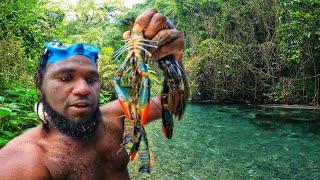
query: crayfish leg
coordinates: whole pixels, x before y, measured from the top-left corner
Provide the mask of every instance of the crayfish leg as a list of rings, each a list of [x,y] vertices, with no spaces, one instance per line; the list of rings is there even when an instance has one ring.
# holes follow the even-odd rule
[[[136,155],[137,155],[140,143],[140,139],[139,141],[133,143],[133,145],[131,149],[130,156],[130,160],[133,161],[135,160]]]
[[[128,88],[126,87],[121,86],[121,79],[125,70],[127,69],[129,60],[127,59],[122,65],[116,72],[113,80],[115,88],[118,98],[120,105],[124,113],[128,119],[132,119],[131,118],[129,111],[129,104],[131,100],[131,96]]]
[[[138,99],[137,106],[140,111],[141,123],[142,126],[148,123],[148,114],[150,106],[150,81],[149,76],[147,72],[147,68],[144,62],[140,62],[139,67],[140,71],[140,75],[142,78],[142,86],[140,90]]]

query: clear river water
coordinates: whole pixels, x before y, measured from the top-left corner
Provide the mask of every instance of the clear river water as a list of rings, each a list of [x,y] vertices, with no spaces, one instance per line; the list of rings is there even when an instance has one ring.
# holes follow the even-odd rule
[[[243,105],[214,105],[190,103],[182,121],[175,121],[174,133],[172,140],[167,140],[162,134],[161,126],[162,124],[161,120],[150,123],[146,128],[149,141],[152,160],[152,169],[150,174],[140,174],[137,170],[139,166],[138,158],[133,163],[129,163],[129,171],[132,179],[320,179],[320,112],[316,110],[306,110],[271,108]]]

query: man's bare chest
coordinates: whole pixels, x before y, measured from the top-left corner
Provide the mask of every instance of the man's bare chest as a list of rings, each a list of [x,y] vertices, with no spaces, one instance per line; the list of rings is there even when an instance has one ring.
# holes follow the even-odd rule
[[[46,166],[50,172],[52,178],[56,178],[79,179],[101,179],[116,171],[121,171],[126,170],[128,161],[128,155],[124,150],[120,150],[121,148],[120,144],[108,138],[110,141],[101,145],[92,145],[92,147],[80,146],[75,145],[66,143],[50,143],[46,148],[46,157],[44,158]]]

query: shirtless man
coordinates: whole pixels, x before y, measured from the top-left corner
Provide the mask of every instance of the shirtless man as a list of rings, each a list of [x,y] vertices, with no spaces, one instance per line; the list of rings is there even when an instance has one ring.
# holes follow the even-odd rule
[[[65,59],[53,58],[55,56],[63,56],[52,50],[51,57],[46,57],[46,63],[39,66],[36,82],[46,114],[45,123],[29,130],[11,141],[0,150],[0,180],[11,179],[130,179],[127,168],[128,160],[128,155],[124,149],[118,152],[121,147],[123,132],[123,120],[124,114],[118,101],[113,101],[102,107],[98,107],[100,84],[96,64],[97,55],[85,49],[85,53],[80,53],[76,50]],[[152,53],[154,61],[172,53],[177,59],[181,59],[183,40],[180,32],[173,28],[166,18],[152,8],[138,16],[132,28],[142,29],[147,39],[160,39],[160,47]],[[153,98],[149,114],[150,120],[160,119],[159,98]],[[130,37],[130,32],[125,32],[124,38]]]

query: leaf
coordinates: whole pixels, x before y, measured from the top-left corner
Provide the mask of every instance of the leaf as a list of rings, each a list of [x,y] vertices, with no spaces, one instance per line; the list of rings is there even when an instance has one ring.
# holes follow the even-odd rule
[[[10,103],[8,106],[9,108],[13,110],[14,109],[19,109],[19,106],[14,103]]]
[[[5,136],[9,138],[12,138],[16,136],[17,134],[17,133],[3,130],[3,131],[0,132]]]
[[[10,116],[12,112],[11,109],[2,107],[0,107],[0,117]]]
[[[0,103],[3,103],[5,99],[4,97],[0,96]]]
[[[6,145],[6,143],[11,139],[8,138],[0,137],[0,147],[2,147]]]

